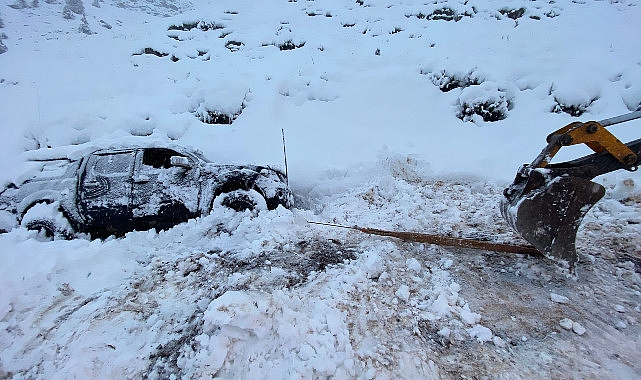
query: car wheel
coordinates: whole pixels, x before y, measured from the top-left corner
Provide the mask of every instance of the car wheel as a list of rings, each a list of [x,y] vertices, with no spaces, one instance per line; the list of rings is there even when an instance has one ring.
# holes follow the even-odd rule
[[[38,240],[47,241],[61,239],[68,240],[74,238],[74,231],[71,225],[60,209],[59,202],[51,203],[39,203],[30,208],[25,214],[20,224],[29,230],[36,231]]]
[[[262,195],[255,190],[235,190],[219,195],[214,202],[214,207],[218,206],[218,205],[226,207],[239,212],[247,210],[251,211],[256,210],[260,211],[261,210],[267,209],[266,201]]]

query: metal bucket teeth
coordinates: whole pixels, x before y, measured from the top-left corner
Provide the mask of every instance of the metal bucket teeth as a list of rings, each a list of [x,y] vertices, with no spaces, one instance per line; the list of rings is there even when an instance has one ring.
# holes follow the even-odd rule
[[[561,176],[553,179],[544,185],[523,195],[515,202],[504,201],[501,208],[504,216],[512,225],[521,236],[547,257],[556,261],[572,273],[578,258],[576,251],[575,242],[577,231],[584,217],[591,207],[603,197],[605,193],[604,187],[589,180],[577,177]]]

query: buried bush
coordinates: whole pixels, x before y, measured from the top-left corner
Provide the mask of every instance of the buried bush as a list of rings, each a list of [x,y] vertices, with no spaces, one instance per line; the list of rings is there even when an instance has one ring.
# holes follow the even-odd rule
[[[453,9],[449,7],[441,7],[443,8],[436,9],[429,14],[425,14],[422,12],[420,12],[414,16],[419,19],[433,20],[454,21],[456,22],[461,20],[464,16],[472,17],[476,11],[474,7],[470,10],[460,13]],[[411,15],[406,16],[410,17]]]
[[[299,44],[295,44],[292,40],[289,40],[277,45],[280,51],[292,50],[303,47],[305,45],[305,41]]]
[[[521,8],[515,9],[503,8],[499,10],[499,13],[511,19],[516,20],[519,18],[523,17],[524,13],[525,15],[526,9],[522,7]]]
[[[453,9],[448,7],[443,8],[434,10],[431,14],[426,17],[429,20],[433,20],[458,21],[463,17],[456,13]]]
[[[465,88],[474,85],[479,85],[484,81],[484,77],[473,69],[466,73],[456,72],[453,73],[442,70],[436,73],[430,72],[422,72],[420,73],[428,75],[433,84],[439,87],[442,92],[448,92],[457,88]]]
[[[8,49],[6,45],[3,42],[3,40],[8,38],[6,34],[4,33],[0,33],[0,54],[1,54],[5,53]]]
[[[559,113],[566,113],[574,117],[579,117],[588,110],[593,103],[601,97],[601,90],[599,84],[591,78],[583,75],[575,74],[577,75],[567,75],[561,78],[557,78],[550,87],[549,94],[552,98],[554,103],[550,112]]]
[[[579,102],[575,104],[569,104],[564,102],[556,97],[554,97],[555,103],[556,103],[553,108],[551,112],[558,113],[564,112],[574,117],[578,117],[587,111],[590,106],[597,98],[593,98],[585,102]]]
[[[213,22],[198,21],[192,22],[186,22],[182,24],[178,25],[174,24],[169,26],[167,30],[170,31],[189,31],[193,29],[197,28],[203,31],[222,29],[226,26]]]
[[[464,121],[481,122],[492,122],[502,120],[506,118],[509,110],[513,108],[513,97],[504,89],[498,88],[496,84],[491,82],[486,82],[477,86],[471,86],[463,90],[457,102],[457,117]]]
[[[242,42],[236,41],[228,41],[225,45],[226,48],[232,52],[235,52],[239,50],[244,45]]]
[[[228,125],[232,124],[242,112],[245,107],[244,101],[238,108],[232,107],[211,108],[201,104],[194,110],[192,112],[202,123],[213,125],[213,124]]]
[[[231,114],[217,111],[207,110],[203,112],[197,112],[196,115],[203,123],[208,124],[215,124],[228,125],[232,124],[235,119],[243,112],[240,110],[236,113]]]
[[[502,120],[506,118],[508,108],[505,102],[500,99],[490,99],[478,102],[461,104],[457,116],[460,119],[464,121],[474,121],[473,115],[478,115],[486,122],[490,122]]]
[[[161,52],[152,48],[146,47],[148,48],[144,48],[141,52],[132,54],[132,55],[136,56],[145,55],[153,55],[160,58],[165,57],[169,55],[169,53],[167,53]],[[171,59],[174,63],[175,62],[179,61],[179,58],[173,55],[171,55]]]

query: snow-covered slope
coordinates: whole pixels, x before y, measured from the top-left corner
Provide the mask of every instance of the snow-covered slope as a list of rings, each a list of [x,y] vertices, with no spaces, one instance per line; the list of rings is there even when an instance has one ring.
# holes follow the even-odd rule
[[[290,182],[298,200],[296,209],[236,214],[223,209],[163,232],[134,232],[121,239],[39,242],[22,227],[0,237],[0,378],[325,378],[638,378],[641,374],[641,284],[640,269],[641,198],[637,173],[615,173],[600,179],[609,193],[588,215],[576,241],[581,259],[577,279],[568,279],[542,258],[405,243],[346,230],[307,224],[308,220],[518,242],[498,213],[500,194],[521,163],[531,161],[544,145],[546,134],[578,118],[598,120],[641,108],[641,40],[637,37],[641,8],[635,1],[328,1],[12,1],[0,4],[0,119],[4,124],[1,182],[13,182],[31,167],[27,158],[77,154],[95,146],[109,146],[153,139],[194,146],[214,161],[282,165],[282,128],[286,135]],[[611,129],[624,141],[639,138],[637,121]],[[586,151],[580,148],[560,152],[559,159],[575,157]]]

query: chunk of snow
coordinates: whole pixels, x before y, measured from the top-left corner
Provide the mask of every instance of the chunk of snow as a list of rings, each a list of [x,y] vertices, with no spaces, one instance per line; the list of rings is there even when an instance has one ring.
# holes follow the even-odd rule
[[[445,327],[443,328],[437,332],[438,335],[447,338],[449,338],[451,333],[451,329],[449,327]]]
[[[503,348],[506,346],[506,342],[501,338],[497,336],[493,336],[492,339],[493,344],[497,347],[499,348]]]
[[[615,328],[620,329],[624,329],[628,327],[627,323],[625,321],[621,320],[620,320],[615,323]]]
[[[421,273],[422,267],[418,260],[414,258],[411,258],[406,260],[406,265],[408,269],[409,270],[414,272],[417,274]]]
[[[400,299],[406,302],[409,300],[410,293],[409,288],[407,285],[401,285],[397,291],[395,293],[396,296]]]
[[[563,304],[567,304],[570,302],[569,298],[565,297],[566,296],[559,295],[555,293],[550,293],[550,299],[554,302]]]
[[[559,323],[561,327],[567,330],[571,330],[574,322],[571,319],[567,318],[563,318]]]
[[[478,342],[483,343],[492,340],[493,333],[490,329],[484,326],[480,325],[476,325],[470,329],[466,329],[472,338],[476,338]]]
[[[583,335],[586,331],[586,329],[578,322],[573,322],[572,327],[572,331],[579,335]]]
[[[445,293],[441,293],[437,298],[432,304],[430,307],[431,311],[432,311],[436,314],[441,316],[445,315],[449,313],[450,308],[447,295]]]
[[[4,210],[0,210],[0,231],[9,231],[17,226],[17,219],[15,215],[9,212]]]
[[[369,252],[365,254],[364,265],[364,269],[366,273],[368,278],[372,279],[377,278],[383,273],[384,269],[384,265],[383,260],[379,254],[375,252]]]
[[[481,315],[477,313],[473,312],[466,308],[465,308],[460,311],[460,316],[462,321],[467,324],[472,325],[479,322],[481,318]]]
[[[269,311],[269,301],[263,297],[256,296],[250,292],[234,291],[228,291],[210,303],[203,317],[206,325],[231,326],[250,331],[257,336],[263,336],[272,327],[264,324],[269,320],[265,316]]]

